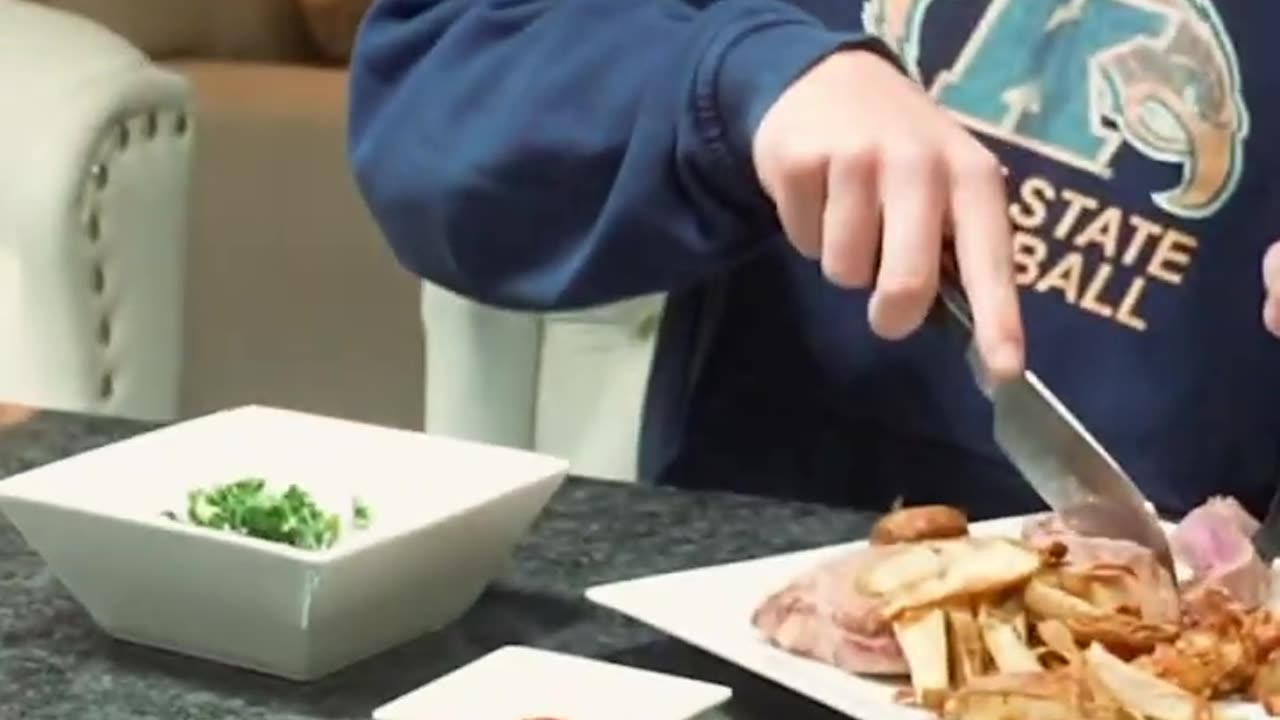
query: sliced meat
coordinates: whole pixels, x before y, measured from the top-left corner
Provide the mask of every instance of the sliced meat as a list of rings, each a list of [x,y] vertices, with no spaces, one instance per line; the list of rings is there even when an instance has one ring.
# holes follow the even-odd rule
[[[1028,519],[1023,528],[1023,541],[1043,551],[1055,545],[1065,548],[1064,562],[1066,571],[1086,573],[1098,568],[1123,569],[1123,575],[1113,574],[1110,582],[1115,604],[1129,605],[1137,610],[1141,619],[1149,623],[1160,624],[1177,622],[1180,615],[1180,599],[1175,579],[1163,568],[1149,549],[1128,540],[1081,536],[1071,531],[1054,514],[1043,514]]]
[[[895,676],[908,674],[909,668],[890,624],[883,614],[884,601],[858,591],[857,579],[860,572],[885,551],[885,546],[873,546],[857,550],[812,569],[766,599],[753,615],[752,622],[772,644],[791,653],[832,665],[851,673],[870,675]]]
[[[1235,499],[1215,496],[1188,514],[1177,526],[1171,536],[1171,547],[1176,557],[1191,569],[1190,587],[1192,591],[1209,587],[1219,588],[1248,608],[1259,607],[1267,601],[1270,593],[1270,571],[1257,554],[1252,544],[1252,537],[1261,525]]]
[[[1042,548],[1049,546],[1055,540],[1067,536],[1074,536],[1074,534],[1056,513],[1041,513],[1028,517],[1023,525],[1021,534],[1024,541],[1037,547]]]

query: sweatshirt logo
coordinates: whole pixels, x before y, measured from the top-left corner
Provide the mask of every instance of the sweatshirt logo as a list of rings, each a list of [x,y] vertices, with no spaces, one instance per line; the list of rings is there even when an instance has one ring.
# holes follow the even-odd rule
[[[1242,147],[1249,131],[1249,117],[1243,101],[1236,53],[1210,0],[992,0],[955,62],[937,74],[929,88],[932,95],[973,129],[1106,179],[1111,177],[1116,153],[1125,145],[1154,161],[1179,167],[1180,181],[1151,193],[1152,202],[1170,214],[1187,219],[1208,217],[1232,196],[1243,169]],[[924,20],[936,0],[867,0],[863,23],[893,46],[918,79]]]

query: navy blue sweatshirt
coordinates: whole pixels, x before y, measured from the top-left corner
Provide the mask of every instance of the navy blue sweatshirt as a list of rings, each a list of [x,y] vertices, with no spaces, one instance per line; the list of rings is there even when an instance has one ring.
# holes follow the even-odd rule
[[[1261,513],[1280,477],[1280,346],[1261,325],[1261,259],[1269,242],[1280,235],[1280,61],[1273,53],[1280,5],[1256,0],[800,0],[377,0],[363,27],[353,63],[350,153],[359,186],[401,263],[432,282],[493,305],[539,310],[583,307],[654,291],[670,292],[646,404],[640,468],[648,480],[688,487],[731,489],[875,509],[893,502],[951,502],[982,516],[1033,509],[1039,503],[992,443],[989,406],[975,388],[956,347],[928,328],[899,343],[879,341],[868,330],[865,293],[836,289],[788,246],[752,168],[750,141],[760,117],[789,82],[830,51],[860,45],[891,50],[925,89],[1001,156],[1007,166],[1029,363],[1110,449],[1162,512],[1181,513],[1212,493],[1230,493]]]

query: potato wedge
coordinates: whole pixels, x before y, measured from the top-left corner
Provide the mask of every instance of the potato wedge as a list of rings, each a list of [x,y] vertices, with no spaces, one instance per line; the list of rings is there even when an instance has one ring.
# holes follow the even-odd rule
[[[1036,626],[1037,634],[1044,646],[1042,652],[1058,655],[1068,667],[1078,668],[1083,666],[1083,654],[1077,645],[1074,637],[1068,627],[1061,620],[1042,620]]]
[[[894,635],[902,649],[910,671],[911,683],[918,699],[923,701],[931,695],[948,690],[950,686],[948,643],[945,612],[938,608],[931,608],[905,614],[893,622]]]
[[[948,632],[948,644],[951,661],[952,685],[960,686],[986,673],[988,664],[988,655],[977,619],[971,606],[966,602],[952,605],[946,609]]]
[[[1019,632],[1019,615],[1012,605],[999,606],[983,602],[979,607],[977,619],[986,648],[991,657],[996,668],[1001,673],[1034,673],[1044,669],[1036,655],[1027,644],[1024,632]]]
[[[1109,614],[1099,617],[1080,617],[1063,621],[1081,644],[1098,642],[1114,653],[1128,660],[1150,652],[1160,644],[1174,641],[1180,635],[1178,626],[1144,623],[1128,615]]]
[[[914,586],[944,574],[946,561],[944,550],[936,544],[923,542],[897,545],[883,549],[876,558],[857,578],[857,588],[861,593],[874,596],[886,596],[905,591]]]
[[[966,539],[928,543],[940,554],[941,570],[887,595],[889,601],[884,611],[887,617],[892,618],[909,609],[942,604],[953,598],[997,593],[1007,588],[1023,583],[1042,567],[1043,558],[1037,551],[1019,542],[1003,538],[964,538]]]
[[[1129,658],[1152,650],[1159,642],[1169,642],[1178,636],[1177,626],[1146,623],[1132,615],[1109,612],[1053,584],[1051,579],[1041,575],[1030,579],[1023,591],[1023,602],[1036,620],[1060,620],[1082,645],[1094,641],[1101,642],[1110,650]]]
[[[975,680],[951,695],[944,706],[942,715],[945,720],[1137,720],[1108,697],[1092,697],[1091,688],[1079,675],[1066,672],[1039,672],[1037,673],[989,675]]]
[[[1078,597],[1055,585],[1046,576],[1038,575],[1028,582],[1023,591],[1023,601],[1032,615],[1039,619],[1070,620],[1083,617],[1088,618],[1096,618],[1106,615],[1105,611],[1082,598]]]
[[[1085,652],[1085,659],[1089,671],[1102,687],[1113,696],[1128,710],[1137,716],[1154,720],[1212,720],[1216,717],[1212,706],[1207,702],[1113,655],[1097,642],[1091,644]]]

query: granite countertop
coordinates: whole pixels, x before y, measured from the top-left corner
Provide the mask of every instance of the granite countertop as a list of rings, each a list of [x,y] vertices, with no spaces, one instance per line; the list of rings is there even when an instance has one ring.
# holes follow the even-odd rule
[[[809,505],[781,503],[724,494],[696,494],[652,487],[569,479],[518,549],[514,567],[458,623],[319,681],[303,685],[112,640],[100,632],[10,525],[0,519],[0,720],[324,720],[368,718],[373,708],[505,644],[521,643],[701,678],[733,687],[736,695],[723,714],[733,719],[835,720],[836,714],[699,651],[585,601],[581,591],[598,583],[844,541],[866,534],[868,517]],[[18,425],[0,429],[0,478],[145,430],[146,424],[43,412]]]

